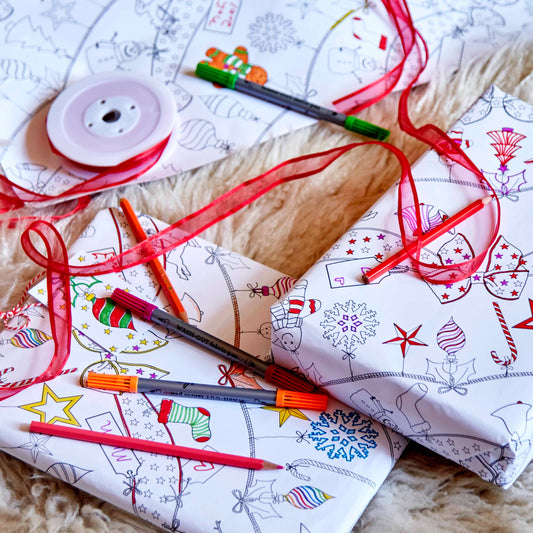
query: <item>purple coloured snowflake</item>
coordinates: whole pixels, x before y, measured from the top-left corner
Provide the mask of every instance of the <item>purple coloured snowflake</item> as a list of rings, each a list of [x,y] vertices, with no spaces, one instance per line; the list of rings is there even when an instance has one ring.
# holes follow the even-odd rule
[[[335,303],[332,309],[325,310],[324,315],[325,319],[321,324],[324,330],[323,337],[331,341],[334,347],[340,347],[344,353],[343,359],[350,358],[355,358],[354,352],[358,344],[364,344],[369,337],[376,336],[376,327],[380,324],[375,318],[376,312],[367,308],[366,303],[358,304],[351,299],[343,304],[339,303]]]

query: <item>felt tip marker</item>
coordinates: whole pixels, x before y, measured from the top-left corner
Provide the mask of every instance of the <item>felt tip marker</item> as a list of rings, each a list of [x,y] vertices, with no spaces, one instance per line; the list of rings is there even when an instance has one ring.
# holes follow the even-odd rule
[[[328,396],[323,394],[315,394],[283,390],[268,390],[249,388],[238,388],[215,385],[162,380],[147,379],[134,376],[89,372],[83,377],[82,386],[94,389],[111,390],[120,392],[147,393],[226,401],[240,401],[257,404],[272,405],[280,407],[317,410],[322,411],[327,408]]]
[[[196,68],[196,75],[201,78],[248,95],[305,115],[318,120],[324,120],[341,126],[348,130],[377,140],[384,141],[388,139],[390,131],[374,124],[349,115],[345,115],[337,112],[271,89],[242,78],[238,74],[222,70],[211,66],[206,62],[199,62]]]
[[[195,343],[233,362],[244,366],[271,383],[282,389],[304,392],[313,392],[316,388],[313,384],[284,368],[272,363],[264,361],[202,330],[191,325],[122,289],[118,288],[112,292],[111,299],[142,318],[151,322],[165,327],[172,331],[181,335]]]

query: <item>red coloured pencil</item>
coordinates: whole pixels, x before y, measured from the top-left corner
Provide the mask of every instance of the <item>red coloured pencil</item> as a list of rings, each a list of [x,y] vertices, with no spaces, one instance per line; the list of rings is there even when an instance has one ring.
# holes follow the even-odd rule
[[[149,262],[152,268],[154,274],[170,304],[173,310],[181,320],[188,322],[188,316],[176,292],[169,279],[163,266],[158,258],[154,258]],[[133,209],[127,199],[123,198],[120,201],[120,206],[127,221],[137,241],[142,242],[148,238],[138,219]]]
[[[32,421],[30,425],[30,431],[43,434],[71,439],[136,450],[200,461],[206,463],[212,463],[256,470],[262,470],[283,469],[283,466],[275,464],[265,460],[187,447],[122,436],[109,433],[92,431],[69,426],[60,426],[48,423]]]
[[[473,202],[451,217],[420,237],[421,247],[426,246],[433,241],[482,209],[492,200],[492,196],[487,196]],[[364,283],[370,283],[384,274],[402,262],[409,257],[408,251],[414,252],[416,248],[416,243],[400,250],[378,265],[366,272],[363,276]]]

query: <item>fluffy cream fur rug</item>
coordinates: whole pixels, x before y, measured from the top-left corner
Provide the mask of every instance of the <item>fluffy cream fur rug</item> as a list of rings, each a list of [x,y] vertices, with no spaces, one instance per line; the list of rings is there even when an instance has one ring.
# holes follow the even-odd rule
[[[300,182],[285,184],[203,234],[205,238],[293,276],[301,276],[379,197],[398,178],[399,170],[394,158],[381,148],[372,145],[352,151],[319,175]],[[505,491],[416,445],[410,445],[353,530],[363,532],[491,531],[522,532],[533,530],[533,466],[529,467],[512,487]],[[295,156],[328,149],[360,139],[333,126],[322,123],[239,153],[195,171],[142,186],[135,185],[97,195],[85,210],[69,220],[57,224],[68,245],[72,243],[99,209],[117,205],[120,196],[126,196],[134,207],[170,223],[194,211],[235,185]],[[150,532],[156,528],[109,504],[82,492],[0,452],[0,532]],[[446,130],[491,82],[533,105],[533,47],[517,43],[499,51],[492,57],[465,66],[453,76],[441,74],[429,85],[415,90],[411,100],[411,116],[416,126],[431,121]],[[20,230],[0,229],[0,255],[2,275],[0,295],[0,309],[7,310],[17,302],[26,284],[39,271],[25,256],[19,245]],[[398,96],[392,95],[363,114],[363,118],[392,128],[391,142],[401,148],[412,163],[426,150],[425,146],[401,133],[395,123]]]

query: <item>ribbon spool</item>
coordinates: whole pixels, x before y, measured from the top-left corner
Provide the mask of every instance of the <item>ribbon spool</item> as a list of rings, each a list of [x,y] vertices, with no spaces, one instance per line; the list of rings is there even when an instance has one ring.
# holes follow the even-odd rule
[[[59,94],[50,107],[47,118],[47,134],[53,149],[70,162],[83,167],[98,168],[114,167],[139,156],[165,141],[169,136],[173,128],[176,115],[175,103],[171,93],[164,84],[153,78],[130,72],[109,72],[96,74],[72,84]]]

